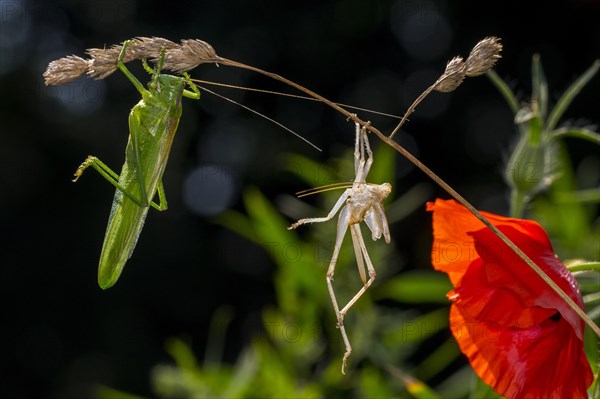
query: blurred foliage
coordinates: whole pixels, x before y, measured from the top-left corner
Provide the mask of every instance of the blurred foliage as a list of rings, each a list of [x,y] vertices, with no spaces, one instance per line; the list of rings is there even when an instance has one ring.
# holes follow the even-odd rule
[[[505,178],[511,190],[511,217],[522,217],[525,207],[535,195],[553,186],[564,192],[574,190],[571,167],[561,140],[566,137],[573,137],[586,140],[600,145],[600,135],[588,127],[567,127],[557,128],[558,122],[577,95],[600,69],[599,59],[566,90],[550,111],[549,103],[548,84],[545,77],[539,55],[535,54],[532,61],[532,90],[531,101],[520,106],[513,91],[498,76],[493,70],[487,74],[504,97],[514,114],[514,122],[518,128],[520,137],[505,167]],[[600,190],[596,190],[596,203],[600,198]],[[571,202],[578,202],[573,194]]]
[[[347,315],[345,323],[353,349],[346,375],[339,372],[344,349],[326,287],[325,272],[333,249],[336,221],[305,226],[299,230],[287,231],[291,219],[325,214],[340,196],[339,190],[319,193],[319,204],[315,209],[289,196],[278,201],[279,209],[258,188],[248,187],[244,194],[246,214],[227,210],[216,221],[265,249],[277,265],[274,280],[277,302],[262,311],[264,332],[254,337],[233,365],[221,363],[220,351],[226,343],[221,341],[231,316],[229,308],[222,308],[214,315],[209,347],[214,349],[200,365],[189,343],[175,338],[166,343],[166,349],[175,363],[156,366],[150,375],[153,393],[160,398],[197,398],[201,397],[252,398],[288,397],[293,398],[337,398],[346,397],[435,399],[440,398],[500,398],[458,358],[462,355],[448,330],[448,302],[445,295],[451,288],[446,277],[429,269],[403,270],[403,259],[391,243],[365,241],[379,278]],[[556,164],[543,172],[552,175],[551,183],[544,187],[521,185],[514,181],[511,186],[524,205],[529,203],[534,218],[547,228],[561,258],[598,259],[598,201],[580,200],[575,172],[560,139],[568,135],[595,140],[591,130],[575,128],[553,128],[576,91],[562,98],[547,119],[548,100],[547,87],[539,60],[533,58],[534,94],[532,103],[520,108],[512,91],[496,77],[495,81],[513,109],[520,134],[528,140],[536,136],[542,143],[544,135],[553,135],[541,158],[545,166],[549,150]],[[353,179],[353,153],[349,151],[342,157],[325,166],[298,155],[286,155],[285,169],[310,187]],[[588,312],[597,323],[600,318],[599,263],[580,260],[565,262],[578,279]],[[351,243],[346,238],[337,263],[335,288],[339,298],[349,299],[361,288]],[[390,224],[396,223],[426,202],[428,191],[416,186],[403,193],[392,192],[386,204]],[[378,145],[369,179],[372,183],[394,182],[395,154],[388,146]],[[598,374],[598,338],[586,330],[585,349],[594,370]],[[107,387],[98,387],[97,398],[139,398]],[[598,170],[584,170],[588,180],[598,181]],[[320,173],[300,173],[309,169]],[[513,156],[510,162],[521,162]]]
[[[600,257],[600,218],[598,213],[600,202],[600,171],[597,166],[599,161],[598,156],[580,163],[575,170],[564,139],[569,137],[587,141],[595,145],[600,145],[600,135],[590,126],[582,127],[566,125],[557,127],[559,121],[576,96],[600,69],[600,60],[595,61],[560,97],[551,110],[548,87],[539,55],[534,55],[532,61],[532,90],[531,101],[520,106],[513,91],[492,70],[488,75],[507,101],[515,116],[514,121],[521,136],[505,168],[505,177],[511,189],[511,213],[513,217],[520,217],[529,209],[533,219],[539,222],[547,231],[553,243],[555,251],[577,278],[588,314],[596,324],[600,324],[600,268],[597,261]],[[598,351],[599,338],[587,328],[584,343],[586,353],[596,377],[596,381],[590,389],[593,398],[600,397],[597,386],[600,355]]]

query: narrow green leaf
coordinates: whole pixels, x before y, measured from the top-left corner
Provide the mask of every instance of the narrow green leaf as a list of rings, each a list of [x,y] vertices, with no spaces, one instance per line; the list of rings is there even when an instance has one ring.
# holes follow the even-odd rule
[[[583,296],[583,300],[586,305],[587,306],[591,306],[589,305],[594,304],[600,302],[600,292],[594,292]]]
[[[471,387],[471,391],[468,399],[483,399],[481,398],[490,399],[502,399],[503,397],[497,394],[489,385],[484,382],[475,374],[473,376],[473,382]]]
[[[386,182],[393,183],[395,180],[395,169],[396,151],[391,146],[385,145],[378,145],[373,157],[376,161],[373,165],[369,173],[369,182],[380,184]],[[369,141],[373,144],[373,140]]]
[[[457,344],[454,338],[450,337],[443,343],[439,346],[426,358],[417,366],[415,373],[420,377],[427,380],[435,376],[452,363],[459,355],[461,353]]]
[[[255,187],[250,187],[245,191],[244,196],[245,207],[252,221],[252,224],[257,235],[262,242],[287,243],[296,241],[296,235],[286,229],[289,224],[274,207],[270,201]]]
[[[377,289],[377,297],[392,299],[406,303],[449,303],[446,294],[453,288],[446,276],[436,272],[414,271],[404,273],[390,281],[384,284]]]
[[[519,110],[519,105],[517,100],[513,92],[505,82],[498,75],[492,68],[486,74],[486,75],[496,87],[500,92],[507,102],[509,106],[515,115]]]
[[[174,359],[177,366],[184,369],[195,370],[199,370],[198,367],[195,356],[189,346],[181,340],[176,338],[172,338],[167,340],[166,344],[166,350],[169,355]]]
[[[389,398],[394,397],[394,393],[388,381],[389,377],[388,375],[376,368],[367,366],[360,370],[360,383],[361,397],[368,398]]]
[[[589,396],[593,399],[600,399],[600,367],[596,373],[594,383],[592,384],[591,391],[591,396]]]
[[[285,169],[289,172],[295,175],[307,183],[308,186],[314,188],[329,184],[339,182],[336,178],[335,174],[331,168],[325,165],[303,156],[295,154],[287,154],[285,157]]]
[[[548,107],[548,86],[542,66],[539,54],[534,54],[532,60],[532,101],[537,103],[538,111],[542,120],[545,120]]]
[[[563,94],[551,112],[547,121],[546,130],[550,131],[554,129],[565,111],[584,86],[593,78],[600,68],[600,60],[596,60],[589,69],[577,79]]]
[[[244,237],[250,241],[260,244],[261,242],[255,231],[250,219],[245,215],[235,211],[229,210],[224,212],[215,218],[215,222],[239,234]]]
[[[542,139],[542,131],[543,127],[542,124],[542,120],[539,114],[535,114],[534,118],[531,118],[529,126],[529,144],[536,146],[540,144]]]
[[[600,272],[600,262],[574,262],[570,264],[567,264],[567,268],[568,268],[570,272],[585,271],[595,271]]]
[[[593,189],[581,190],[570,192],[560,192],[555,195],[557,204],[584,203],[600,203],[600,189],[595,188]]]
[[[398,328],[390,332],[384,336],[385,343],[390,346],[399,345],[413,346],[417,344],[421,344],[432,336],[448,328],[449,324],[448,312],[448,308],[444,307],[419,316],[409,320],[403,321]]]
[[[437,394],[434,390],[418,379],[406,373],[398,368],[394,367],[388,366],[388,370],[392,376],[401,381],[411,396],[417,399],[441,399],[440,395]]]
[[[556,139],[564,137],[570,137],[577,138],[589,141],[595,144],[600,145],[600,134],[591,130],[584,128],[561,128],[555,130],[551,132],[551,137]]]

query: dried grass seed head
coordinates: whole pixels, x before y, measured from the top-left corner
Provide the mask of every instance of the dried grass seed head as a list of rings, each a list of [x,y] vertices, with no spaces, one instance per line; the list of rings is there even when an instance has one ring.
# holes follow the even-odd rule
[[[476,44],[469,55],[466,61],[466,75],[470,77],[482,75],[494,66],[497,60],[501,58],[500,52],[502,51],[502,45],[499,38],[495,37],[487,37]]]
[[[177,44],[167,39],[156,37],[137,37],[128,44],[123,60],[126,63],[136,60],[158,58],[162,49],[171,49],[177,47]],[[97,49],[95,48],[86,50],[87,54],[91,56],[92,62],[88,75],[96,79],[103,79],[117,70],[117,61],[123,47],[121,43],[120,45],[114,45],[107,49]]]
[[[46,70],[43,74],[45,85],[60,85],[72,82],[88,70],[89,66],[89,61],[74,55],[64,57],[50,62]]]
[[[176,73],[182,73],[192,69],[203,63],[215,63],[220,61],[221,59],[216,53],[212,46],[202,40],[196,39],[190,39],[186,40],[182,40],[180,45],[166,52],[163,67]]]
[[[122,45],[114,45],[107,49],[92,48],[85,51],[91,58],[91,65],[87,74],[95,79],[103,79],[105,78],[117,70],[117,59],[122,49]],[[132,54],[127,53],[124,58],[123,62],[128,62],[133,60]]]
[[[122,61],[126,63],[136,60],[148,59],[156,63],[160,58],[161,52],[165,50],[165,56],[163,68],[179,74],[194,68],[203,63],[215,63],[221,60],[212,47],[206,42],[196,39],[182,40],[180,44],[158,37],[138,37],[131,40]],[[105,48],[90,48],[85,51],[91,58],[87,60],[76,56],[69,56],[51,62],[44,74],[46,85],[58,85],[71,82],[84,73],[95,79],[104,79],[110,75],[118,69],[117,62],[124,45],[120,44]]]
[[[163,49],[166,51],[178,47],[178,44],[167,39],[156,37],[137,37],[131,41],[127,49],[127,53],[131,52],[133,58],[138,60],[143,59],[151,59],[158,58]]]
[[[445,71],[439,79],[435,82],[433,86],[433,90],[446,93],[453,91],[461,84],[465,77],[466,65],[461,56],[457,56],[448,62]]]

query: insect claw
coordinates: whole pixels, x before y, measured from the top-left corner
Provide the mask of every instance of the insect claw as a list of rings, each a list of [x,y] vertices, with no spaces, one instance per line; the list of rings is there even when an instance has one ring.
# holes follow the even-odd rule
[[[345,352],[342,362],[341,372],[345,375],[345,368],[347,364],[347,362],[353,350],[349,349]]]
[[[74,173],[74,177],[72,180],[72,182],[77,182],[77,181],[81,176],[82,175],[84,170],[87,166],[84,161],[84,163],[80,166],[79,166],[77,170]]]

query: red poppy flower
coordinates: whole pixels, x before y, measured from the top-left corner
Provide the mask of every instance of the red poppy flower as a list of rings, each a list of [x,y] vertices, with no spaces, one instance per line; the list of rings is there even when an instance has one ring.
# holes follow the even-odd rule
[[[447,294],[452,303],[450,313],[450,324],[453,335],[477,374],[498,393],[510,399],[541,398],[550,399],[587,398],[587,389],[593,380],[592,371],[583,351],[584,322],[541,278],[463,206],[452,200],[439,200],[427,204],[427,210],[433,212],[433,227],[434,237],[432,260],[435,269],[446,272],[455,288]],[[480,212],[527,254],[583,310],[583,304],[577,282],[556,256],[546,233],[540,225],[533,221],[508,218],[484,212]]]

